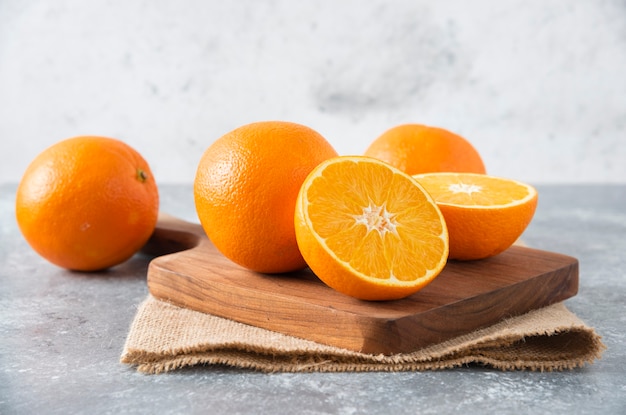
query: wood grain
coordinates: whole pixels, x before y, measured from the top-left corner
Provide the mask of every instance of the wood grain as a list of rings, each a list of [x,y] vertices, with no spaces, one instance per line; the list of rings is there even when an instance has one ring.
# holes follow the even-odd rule
[[[578,288],[578,261],[573,257],[524,247],[514,246],[497,256],[485,260],[469,262],[450,261],[440,275],[429,285],[417,293],[402,300],[375,302],[357,300],[330,289],[308,270],[293,273],[268,275],[249,271],[233,263],[219,253],[207,238],[200,226],[166,216],[161,216],[154,234],[144,250],[153,255],[159,255],[150,262],[148,273],[148,286],[152,296],[179,306],[235,320],[244,323],[326,344],[362,352],[389,354],[410,352],[425,346],[443,341],[495,323],[503,319],[576,296]]]

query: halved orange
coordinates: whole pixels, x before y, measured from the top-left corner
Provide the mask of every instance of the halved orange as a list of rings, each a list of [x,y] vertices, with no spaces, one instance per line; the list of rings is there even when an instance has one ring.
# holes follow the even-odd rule
[[[296,204],[295,221],[296,237],[299,248],[308,266],[327,285],[347,295],[364,300],[389,300],[403,298],[416,292],[432,281],[445,266],[448,255],[448,234],[444,219],[436,203],[418,182],[409,175],[386,163],[372,158],[360,156],[339,156],[323,162],[310,173],[301,187]]]
[[[428,173],[413,176],[434,198],[445,218],[449,234],[449,259],[468,260],[482,259],[499,254],[509,248],[523,233],[533,218],[537,206],[538,196],[536,189],[530,185],[515,180],[481,174],[465,173]]]

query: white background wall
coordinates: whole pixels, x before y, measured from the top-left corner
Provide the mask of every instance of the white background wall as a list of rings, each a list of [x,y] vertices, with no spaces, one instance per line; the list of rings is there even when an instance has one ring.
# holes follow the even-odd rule
[[[180,0],[0,0],[0,182],[17,182],[30,160],[46,147],[63,138],[85,134],[107,135],[125,140],[147,158],[160,182],[192,182],[200,155],[209,144],[224,133],[252,121],[279,119],[302,123],[319,131],[343,154],[359,154],[384,130],[399,123],[414,122],[444,127],[468,138],[481,152],[490,173],[539,184],[550,182],[626,182],[626,3],[622,0],[433,1],[425,0],[278,0],[274,1]]]

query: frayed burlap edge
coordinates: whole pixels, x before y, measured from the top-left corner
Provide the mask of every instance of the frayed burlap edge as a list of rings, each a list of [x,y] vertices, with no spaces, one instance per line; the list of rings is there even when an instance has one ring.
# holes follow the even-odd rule
[[[387,356],[360,353],[289,336],[214,316],[177,307],[149,296],[139,307],[130,329],[120,361],[135,366],[139,372],[155,374],[198,365],[223,365],[266,372],[314,372],[417,371],[448,369],[471,364],[482,365],[502,370],[558,371],[579,368],[600,358],[605,347],[599,335],[574,315],[561,303],[505,320],[492,326],[410,353]]]

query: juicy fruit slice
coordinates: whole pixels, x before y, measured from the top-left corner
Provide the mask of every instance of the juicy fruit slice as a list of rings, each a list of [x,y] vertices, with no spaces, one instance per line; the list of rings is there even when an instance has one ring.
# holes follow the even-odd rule
[[[435,202],[413,178],[388,164],[372,158],[355,156],[340,156],[323,162],[310,173],[300,190],[296,204],[295,223],[297,242],[303,257],[313,272],[330,287],[353,297],[366,300],[387,300],[403,298],[416,292],[432,281],[444,268],[448,254],[448,236],[444,219]]]
[[[533,218],[537,206],[538,196],[536,189],[529,185],[518,181],[480,174],[464,173],[428,173],[414,176],[435,199],[445,218],[449,233],[450,259],[467,260],[481,259],[496,255],[507,249],[519,238]]]

